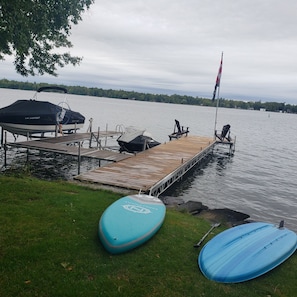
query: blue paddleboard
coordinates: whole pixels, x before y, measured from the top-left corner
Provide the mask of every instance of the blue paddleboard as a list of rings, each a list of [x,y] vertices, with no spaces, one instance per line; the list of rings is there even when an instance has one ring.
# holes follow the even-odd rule
[[[106,250],[112,254],[116,254],[125,252],[135,248],[147,241],[159,230],[162,225],[165,218],[166,208],[162,201],[156,197],[143,194],[124,196],[112,204],[105,210],[100,219],[99,224],[99,236],[102,243]]]
[[[259,222],[242,225],[229,229],[217,235],[204,246],[199,255],[198,262],[200,269],[207,278],[214,281],[226,283],[237,283],[253,279],[271,270],[289,258],[295,251],[297,247],[297,237],[296,233],[283,227],[279,227],[272,224]]]

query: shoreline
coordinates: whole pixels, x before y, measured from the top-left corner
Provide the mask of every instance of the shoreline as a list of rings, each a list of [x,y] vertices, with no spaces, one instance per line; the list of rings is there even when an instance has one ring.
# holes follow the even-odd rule
[[[227,208],[211,209],[204,205],[200,202],[191,200],[184,202],[182,198],[174,197],[167,196],[162,199],[167,208],[172,208],[178,211],[188,213],[192,215],[209,221],[212,223],[221,223],[225,224],[230,227],[242,224],[249,223],[250,215],[240,212]]]

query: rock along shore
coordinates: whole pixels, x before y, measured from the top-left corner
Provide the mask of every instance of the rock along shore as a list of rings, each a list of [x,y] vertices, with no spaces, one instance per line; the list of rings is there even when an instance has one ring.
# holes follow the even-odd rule
[[[189,213],[195,216],[203,218],[209,221],[219,223],[217,222],[223,223],[231,227],[232,226],[248,223],[250,221],[246,220],[251,217],[247,214],[246,214],[227,208],[213,209],[209,209],[208,207],[197,201],[189,201],[185,202],[180,198],[167,196],[162,199],[167,208],[174,208],[179,211]]]

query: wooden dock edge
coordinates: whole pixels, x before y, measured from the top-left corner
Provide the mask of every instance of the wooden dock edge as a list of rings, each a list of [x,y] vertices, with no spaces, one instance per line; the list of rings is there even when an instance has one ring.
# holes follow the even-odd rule
[[[158,197],[159,195],[170,187],[176,182],[180,180],[189,170],[200,163],[209,156],[213,149],[216,143],[217,142],[212,142],[205,148],[199,152],[192,158],[186,162],[185,162],[179,167],[175,170],[166,176],[152,187],[150,189],[149,193],[150,195]]]

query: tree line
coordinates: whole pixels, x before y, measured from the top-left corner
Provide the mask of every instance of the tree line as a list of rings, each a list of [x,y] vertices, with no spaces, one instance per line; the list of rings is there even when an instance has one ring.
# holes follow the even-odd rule
[[[112,98],[121,99],[157,102],[192,105],[207,106],[216,106],[217,102],[207,98],[196,97],[185,95],[172,94],[174,95],[144,93],[132,91],[120,90],[106,89],[91,87],[92,88],[81,86],[72,86],[58,85],[67,89],[69,94],[83,95]],[[231,100],[223,98],[219,98],[219,107],[244,109],[259,110],[263,109],[272,112],[276,112],[297,113],[297,106],[289,104],[274,102],[248,101]],[[0,79],[0,88],[31,90],[36,90],[41,87],[50,85],[46,83],[35,83],[15,81],[14,80]]]

